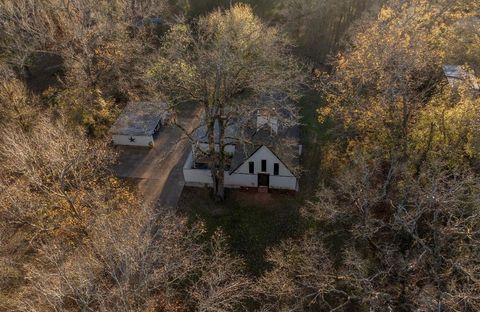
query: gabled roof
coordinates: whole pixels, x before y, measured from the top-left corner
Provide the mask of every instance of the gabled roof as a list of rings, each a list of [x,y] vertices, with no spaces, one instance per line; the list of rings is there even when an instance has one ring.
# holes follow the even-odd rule
[[[449,83],[452,88],[456,88],[462,85],[462,84],[477,91],[480,91],[480,87],[474,74],[472,70],[468,66],[454,65],[444,65],[443,68],[444,73]]]
[[[231,168],[229,172],[230,175],[234,173],[238,170],[240,166],[257,153],[257,151],[264,147],[268,149],[290,172],[292,175],[296,176],[298,170],[295,168],[292,169],[291,165],[286,164],[272,149],[267,146],[263,145],[255,146],[251,145],[247,146],[243,145],[238,146],[232,159]],[[293,156],[297,162],[299,161],[298,154]],[[298,167],[298,163],[294,165]]]
[[[296,175],[299,167],[299,159],[300,131],[299,126],[287,128],[280,127],[277,134],[273,133],[268,125],[266,125],[260,129],[252,129],[250,133],[245,139],[245,141],[250,141],[237,144],[232,160],[230,174],[234,173],[237,169],[258,151],[263,146],[267,147],[291,172],[294,175]]]
[[[132,102],[127,105],[110,130],[110,133],[116,135],[130,135],[134,136],[153,135],[155,129],[160,121],[164,121],[169,117],[169,112],[166,103],[160,102]]]

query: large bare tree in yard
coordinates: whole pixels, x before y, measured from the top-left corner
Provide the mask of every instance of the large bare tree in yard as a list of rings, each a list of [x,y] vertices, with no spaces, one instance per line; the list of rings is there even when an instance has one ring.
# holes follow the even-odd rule
[[[206,126],[209,146],[207,154],[213,180],[215,196],[221,200],[224,196],[224,173],[227,155],[223,152],[228,139],[240,139],[226,137],[226,128],[244,119],[251,117],[259,108],[264,108],[261,98],[276,98],[269,103],[271,110],[289,110],[288,118],[279,119],[286,125],[297,124],[298,116],[296,107],[285,99],[293,100],[297,98],[300,84],[303,80],[301,66],[289,53],[290,47],[288,42],[278,29],[266,26],[253,13],[249,6],[238,4],[225,11],[219,10],[199,19],[192,27],[184,22],[174,25],[166,37],[160,55],[152,69],[151,74],[160,91],[166,95],[172,104],[190,101],[197,103],[203,110],[204,118],[203,122]],[[282,99],[278,99],[278,94],[282,94]]]

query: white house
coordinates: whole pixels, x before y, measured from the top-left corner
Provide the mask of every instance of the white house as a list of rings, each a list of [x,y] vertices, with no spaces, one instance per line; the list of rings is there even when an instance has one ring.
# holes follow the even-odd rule
[[[271,189],[298,191],[298,166],[301,149],[299,142],[299,127],[284,129],[278,125],[278,121],[271,117],[264,111],[260,110],[252,123],[256,123],[251,129],[248,140],[239,139],[228,141],[225,150],[230,156],[225,172],[224,180],[226,188],[259,188],[259,191],[267,191]],[[213,182],[208,164],[199,153],[194,152],[199,148],[206,148],[205,133],[204,127],[200,127],[201,130],[196,133],[196,140],[193,144],[192,151],[184,165],[183,172],[186,185],[190,186],[207,187],[212,186]],[[238,134],[240,126],[231,125],[226,128],[226,138],[234,138],[234,134]]]
[[[122,145],[139,146],[152,147],[154,143],[154,136],[160,129],[162,125],[166,123],[169,117],[168,109],[166,104],[161,102],[132,102],[127,105],[110,130],[113,142],[116,145]]]

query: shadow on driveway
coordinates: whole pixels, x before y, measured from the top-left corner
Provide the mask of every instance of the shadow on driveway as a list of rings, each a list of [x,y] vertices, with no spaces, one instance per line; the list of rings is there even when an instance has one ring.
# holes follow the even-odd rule
[[[154,139],[154,148],[149,148],[122,146],[115,147],[119,153],[118,161],[113,170],[118,177],[140,179],[138,186],[140,194],[143,198],[144,204],[149,205],[161,205],[175,208],[184,186],[184,180],[182,171],[183,165],[190,151],[190,144],[185,134],[178,128],[173,126],[163,128]],[[200,114],[198,110],[190,115],[188,119],[189,123],[189,131],[195,127],[198,123]]]

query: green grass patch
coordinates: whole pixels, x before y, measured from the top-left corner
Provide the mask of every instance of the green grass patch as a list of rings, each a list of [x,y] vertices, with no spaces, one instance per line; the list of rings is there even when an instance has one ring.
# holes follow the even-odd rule
[[[303,234],[306,228],[315,227],[302,218],[299,211],[306,201],[312,199],[323,176],[321,170],[322,147],[332,139],[330,121],[319,124],[317,111],[324,103],[321,94],[313,90],[306,90],[304,95],[299,104],[301,108],[301,127],[303,150],[301,162],[305,172],[300,180],[300,192],[296,194],[261,194],[251,191],[227,190],[226,199],[223,203],[217,203],[211,198],[209,189],[195,188],[185,188],[179,203],[179,209],[188,215],[190,222],[200,221],[204,222],[210,235],[221,228],[228,237],[232,250],[246,260],[247,268],[253,275],[259,275],[268,268],[268,264],[265,260],[265,254],[267,249],[276,245],[286,238],[298,238]],[[344,240],[348,239],[342,231],[328,236],[326,244],[332,247],[332,251],[337,246],[342,246]]]
[[[313,196],[320,182],[324,177],[321,170],[321,161],[324,147],[335,138],[332,132],[333,124],[329,119],[321,124],[318,120],[318,115],[317,110],[325,105],[325,101],[320,93],[314,90],[305,90],[304,95],[299,103],[301,117],[301,129],[303,149],[303,154],[301,160],[302,167],[305,172],[300,180],[300,189],[306,198]]]

